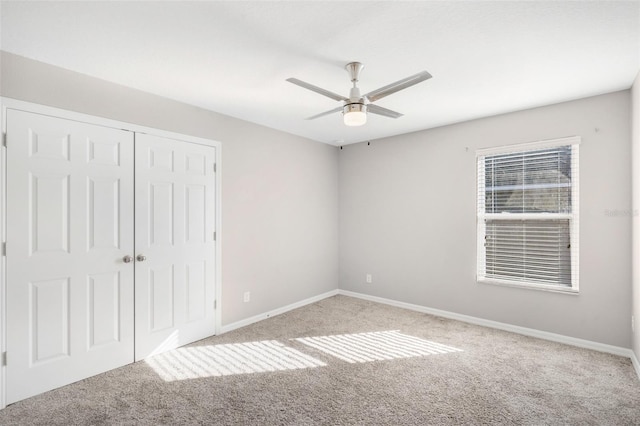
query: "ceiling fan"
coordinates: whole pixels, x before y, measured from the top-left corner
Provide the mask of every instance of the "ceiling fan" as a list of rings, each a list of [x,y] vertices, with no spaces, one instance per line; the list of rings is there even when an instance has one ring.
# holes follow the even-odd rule
[[[314,119],[337,112],[342,111],[345,126],[359,126],[365,124],[367,119],[367,112],[376,114],[395,119],[401,117],[403,114],[372,104],[377,100],[426,80],[432,77],[427,71],[423,71],[362,95],[357,85],[360,73],[364,67],[363,63],[355,62],[350,62],[345,67],[353,84],[348,98],[295,78],[288,78],[286,81],[328,97],[335,100],[344,102],[342,106],[307,118],[309,120]]]

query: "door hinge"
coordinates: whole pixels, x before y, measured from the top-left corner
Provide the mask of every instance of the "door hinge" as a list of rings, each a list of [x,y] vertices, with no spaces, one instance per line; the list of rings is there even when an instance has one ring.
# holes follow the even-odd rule
[[[2,133],[2,145],[3,147],[7,147],[7,133]]]
[[[1,361],[2,366],[6,366],[7,364],[7,352],[2,352]]]
[[[214,309],[217,309],[217,300],[215,300],[214,303]]]
[[[217,163],[213,163],[213,170],[215,174],[217,171]]]
[[[217,239],[217,235],[216,231],[214,231],[213,236],[213,240],[216,241]]]
[[[2,250],[1,248],[2,252],[1,255],[4,256],[6,256],[6,242],[3,242],[2,245]]]

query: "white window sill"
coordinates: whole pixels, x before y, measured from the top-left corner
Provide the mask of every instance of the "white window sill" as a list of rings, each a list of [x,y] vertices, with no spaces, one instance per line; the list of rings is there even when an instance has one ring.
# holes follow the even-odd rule
[[[485,284],[501,286],[522,288],[527,289],[574,295],[578,295],[580,291],[576,288],[572,288],[561,286],[548,285],[511,281],[492,279],[477,279],[478,284]]]

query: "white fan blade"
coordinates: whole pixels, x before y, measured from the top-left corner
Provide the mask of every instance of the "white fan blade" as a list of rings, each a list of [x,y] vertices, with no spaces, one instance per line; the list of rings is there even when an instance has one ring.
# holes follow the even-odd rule
[[[334,109],[327,111],[324,112],[307,118],[307,120],[311,120],[314,119],[327,115],[337,112],[342,111],[343,109],[343,107],[341,106]]]
[[[332,92],[295,78],[290,78],[286,80],[286,81],[315,92],[328,97],[335,100],[340,101],[346,101],[347,98]]]
[[[368,93],[364,95],[370,102],[373,102],[394,93],[409,87],[426,80],[432,77],[427,71],[423,71],[419,73],[395,82]]]
[[[391,110],[372,104],[368,104],[367,106],[367,110],[368,112],[387,117],[394,118],[394,119],[403,116],[401,113]]]

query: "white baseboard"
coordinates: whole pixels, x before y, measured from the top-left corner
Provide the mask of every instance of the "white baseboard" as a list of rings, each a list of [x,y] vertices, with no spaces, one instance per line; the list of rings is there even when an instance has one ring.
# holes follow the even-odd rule
[[[630,349],[543,331],[480,318],[408,303],[345,290],[337,289],[315,296],[260,314],[220,327],[220,334],[232,331],[266,319],[336,295],[342,295],[361,299],[393,306],[477,325],[506,331],[574,346],[630,358],[634,368],[640,380],[640,362],[634,352]]]
[[[630,358],[634,364],[634,366],[640,377],[640,365],[635,355],[631,349],[585,340],[524,327],[499,322],[451,312],[398,301],[345,290],[338,290],[338,294],[362,299],[438,316],[468,323],[515,333],[528,336],[556,342],[612,354]]]
[[[227,325],[223,325],[220,329],[220,335],[231,331],[263,320],[301,307],[313,303],[317,302],[326,298],[334,296],[338,294],[338,290],[337,289],[290,304],[283,307],[250,317]]]
[[[635,353],[636,352],[631,351],[631,356],[630,356],[632,364],[639,379],[640,379],[640,362],[637,357]]]

